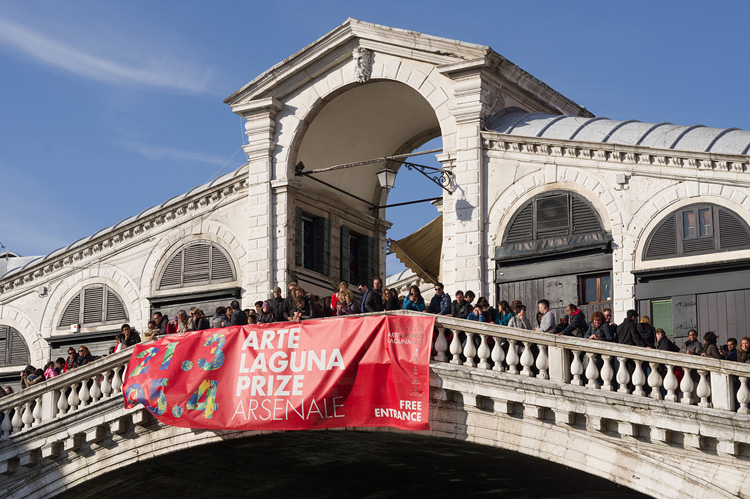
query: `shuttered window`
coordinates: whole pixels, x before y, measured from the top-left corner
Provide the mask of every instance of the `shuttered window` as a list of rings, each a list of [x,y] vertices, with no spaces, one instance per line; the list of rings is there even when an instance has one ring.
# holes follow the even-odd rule
[[[28,365],[30,358],[28,348],[22,336],[16,329],[6,325],[0,325],[0,366],[23,366]]]
[[[82,326],[90,326],[126,322],[128,318],[127,312],[119,295],[106,285],[98,284],[85,287],[68,302],[63,311],[58,327],[64,328],[76,323]]]
[[[209,241],[198,241],[186,245],[170,257],[159,280],[159,289],[166,289],[236,281],[236,274],[231,260],[221,247]]]
[[[370,283],[374,278],[374,239],[371,237],[354,233],[349,227],[341,225],[341,280],[355,285],[364,282]]]
[[[552,192],[537,196],[528,202],[517,211],[507,229],[503,243],[516,243],[534,240],[592,233],[602,231],[602,225],[597,214],[587,201],[574,194],[565,192]]]
[[[295,210],[295,265],[326,275],[330,273],[330,223],[328,218],[310,216],[303,213],[298,206]]]
[[[685,207],[671,213],[652,231],[646,244],[643,257],[646,260],[684,256],[750,248],[750,231],[744,221],[735,213],[719,206],[707,204],[697,204]]]

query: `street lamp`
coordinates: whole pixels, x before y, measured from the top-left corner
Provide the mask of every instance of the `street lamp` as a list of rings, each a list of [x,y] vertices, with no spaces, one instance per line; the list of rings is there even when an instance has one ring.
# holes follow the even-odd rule
[[[388,191],[394,187],[395,183],[395,179],[397,172],[390,169],[387,166],[377,172],[377,177],[380,184],[382,188],[384,188]]]

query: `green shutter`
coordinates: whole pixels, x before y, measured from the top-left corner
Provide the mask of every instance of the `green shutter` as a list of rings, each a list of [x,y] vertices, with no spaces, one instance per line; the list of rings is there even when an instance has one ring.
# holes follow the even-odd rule
[[[664,330],[668,337],[673,337],[672,299],[667,299],[665,300],[652,300],[651,303],[652,316],[651,316],[653,328],[660,328]]]
[[[342,225],[340,231],[340,265],[341,281],[349,282],[350,276],[350,256],[349,239],[350,235],[348,226]]]
[[[303,230],[302,213],[302,209],[296,206],[295,211],[295,242],[294,240],[295,248],[295,264],[301,267],[303,264]]]
[[[316,217],[313,222],[314,226],[315,251],[314,256],[314,271],[327,275],[329,272],[330,248],[330,230],[329,219],[322,217]]]
[[[360,265],[361,279],[370,284],[374,277],[373,261],[374,249],[374,243],[373,238],[366,236],[359,236],[359,244],[360,252],[359,256],[360,260]]]

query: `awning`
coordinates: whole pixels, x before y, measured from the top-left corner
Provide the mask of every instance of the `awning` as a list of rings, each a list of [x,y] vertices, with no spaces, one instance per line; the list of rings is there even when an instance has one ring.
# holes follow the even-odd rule
[[[397,258],[426,282],[435,283],[440,281],[440,267],[442,252],[442,236],[443,218],[441,214],[434,220],[410,235],[397,241],[392,240],[390,244],[391,252],[396,254]]]

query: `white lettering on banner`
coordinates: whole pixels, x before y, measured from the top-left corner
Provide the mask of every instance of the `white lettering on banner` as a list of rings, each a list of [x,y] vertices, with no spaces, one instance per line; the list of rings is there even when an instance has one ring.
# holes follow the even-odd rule
[[[285,371],[288,367],[293,372],[300,372],[304,370],[308,372],[313,372],[314,368],[318,370],[331,370],[336,367],[340,369],[345,369],[345,364],[341,353],[339,349],[334,349],[327,358],[327,351],[324,349],[318,352],[304,350],[300,351],[292,351],[288,356],[287,352],[279,351],[272,353],[267,361],[265,352],[258,353],[250,367],[247,366],[247,353],[242,353],[240,361],[239,372],[243,373],[268,372],[269,371],[277,373]]]
[[[259,347],[258,342],[258,331],[253,330],[249,332],[247,337],[244,342],[242,348],[251,348],[255,350],[262,350],[269,349],[284,348],[285,336],[286,338],[286,348],[293,349],[298,348],[299,344],[300,327],[295,328],[274,330],[271,329],[262,331],[262,335]],[[276,345],[274,347],[274,341],[278,338]]]
[[[399,410],[391,408],[375,408],[375,417],[389,417],[401,420],[414,421],[420,422],[421,420],[422,401],[400,400],[399,403]]]
[[[233,415],[232,420],[240,416],[246,420],[252,419],[265,421],[272,420],[280,421],[293,419],[308,420],[312,417],[326,419],[346,417],[341,410],[344,406],[344,402],[339,402],[345,397],[339,396],[329,399],[311,399],[306,403],[304,399],[299,401],[299,405],[295,405],[291,400],[280,398],[265,398],[260,401],[256,399],[249,399],[246,411],[244,401],[240,400]]]

